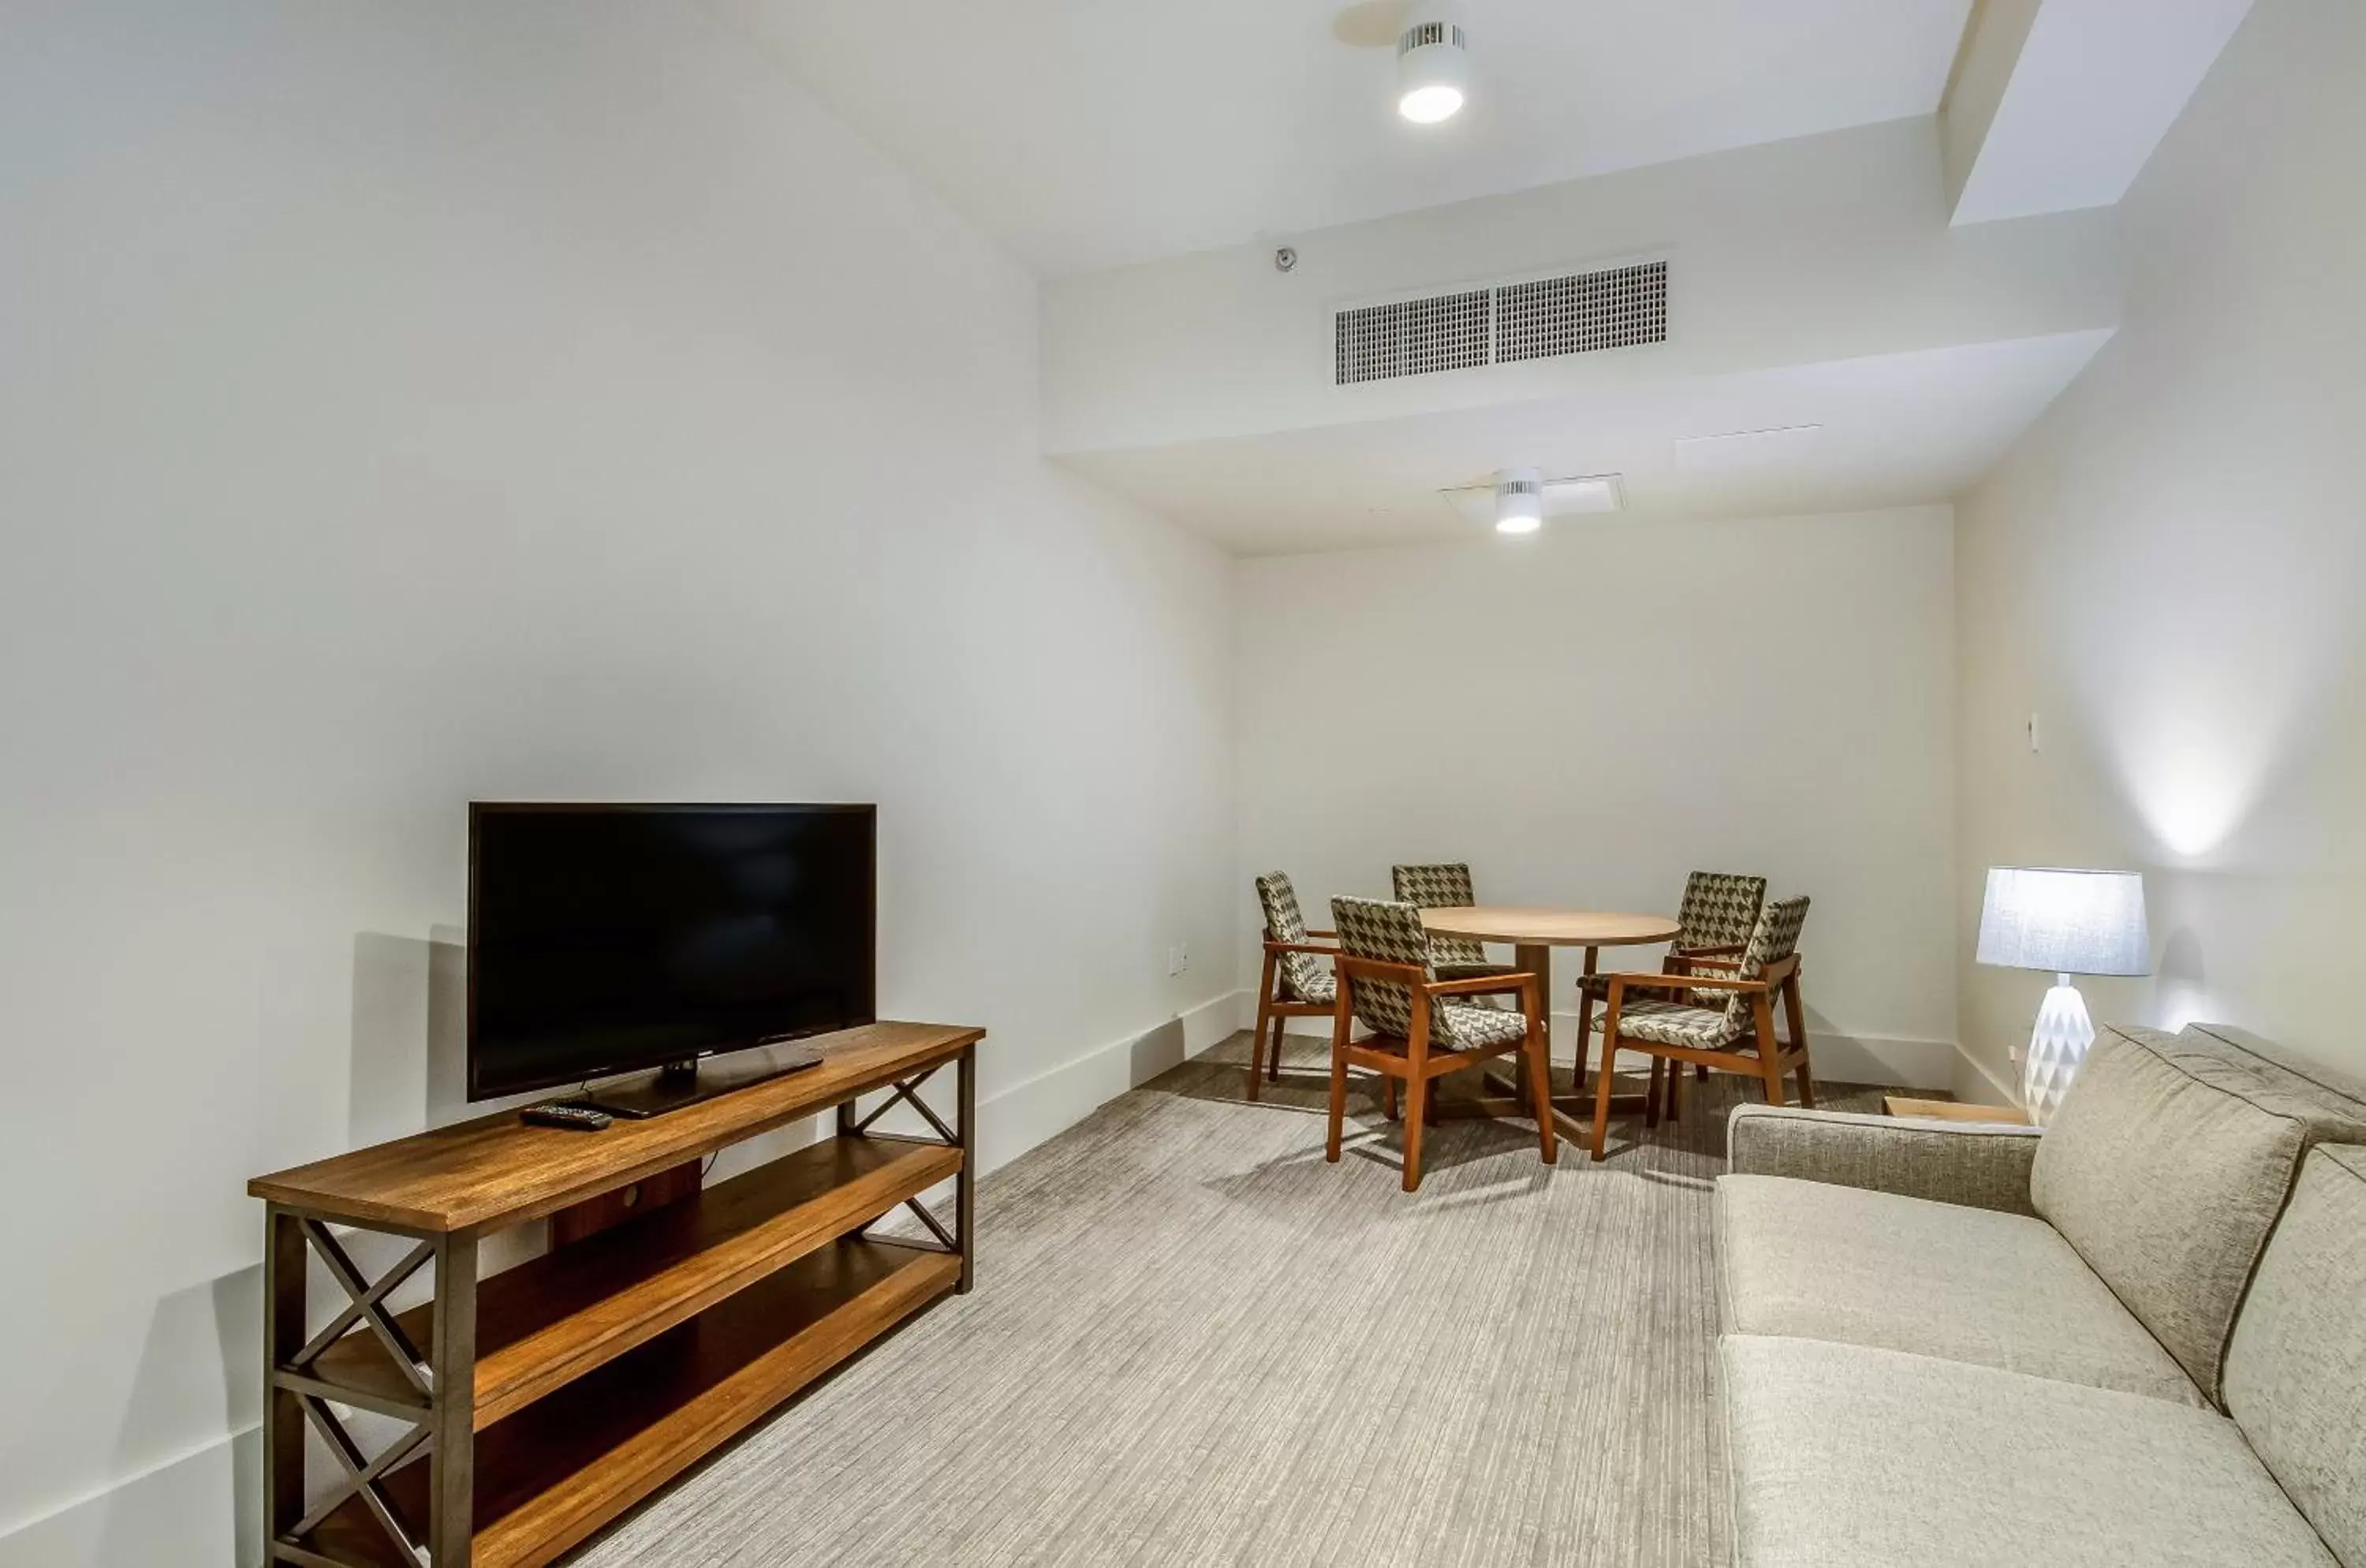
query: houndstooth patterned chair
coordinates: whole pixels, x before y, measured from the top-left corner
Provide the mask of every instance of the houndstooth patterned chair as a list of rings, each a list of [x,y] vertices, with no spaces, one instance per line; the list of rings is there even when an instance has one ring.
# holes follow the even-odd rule
[[[1470,871],[1466,862],[1425,864],[1399,864],[1391,866],[1391,883],[1396,900],[1420,908],[1467,908],[1476,905]],[[1487,976],[1502,976],[1513,973],[1508,966],[1492,964],[1482,942],[1462,938],[1433,937],[1431,942],[1433,959],[1441,978],[1460,979]]]
[[[1340,1159],[1347,1068],[1354,1064],[1383,1075],[1392,1101],[1396,1080],[1406,1083],[1403,1190],[1417,1190],[1421,1175],[1423,1128],[1429,1117],[1432,1080],[1498,1055],[1517,1054],[1522,1059],[1545,1162],[1551,1163],[1558,1154],[1546,1067],[1540,987],[1536,976],[1495,973],[1460,979],[1442,979],[1418,908],[1411,904],[1342,897],[1331,901],[1339,944],[1326,1159]],[[1522,996],[1521,1011],[1474,1005],[1460,998],[1508,987]],[[1351,1021],[1372,1032],[1365,1040],[1351,1040]]]
[[[1683,972],[1673,966],[1681,962],[1726,959],[1728,964],[1709,965],[1725,968],[1737,960],[1752,932],[1763,906],[1767,882],[1763,876],[1696,871],[1688,874],[1677,918],[1680,929],[1670,952],[1668,973]],[[1594,1002],[1606,998],[1610,976],[1605,974],[1581,976],[1578,983],[1581,993]],[[1696,1006],[1721,1006],[1724,999],[1702,991],[1695,996]]]
[[[1695,966],[1729,971],[1735,966],[1761,913],[1767,884],[1763,876],[1699,871],[1689,873],[1677,915],[1680,930],[1662,966],[1663,974],[1687,973]],[[1589,1040],[1594,1010],[1607,998],[1610,977],[1606,973],[1580,976],[1580,1040]],[[1724,998],[1699,990],[1691,995],[1693,1005],[1712,1008],[1724,1005]],[[1655,1059],[1652,1069],[1651,1093],[1655,1105],[1659,1094],[1662,1066]],[[1576,1070],[1579,1089],[1583,1089],[1583,1051]],[[1697,1068],[1704,1078],[1708,1069]]]
[[[1247,1098],[1253,1101],[1258,1098],[1260,1058],[1270,1053],[1265,1074],[1277,1082],[1286,1019],[1294,1016],[1329,1016],[1335,1010],[1337,983],[1323,961],[1337,949],[1313,941],[1334,933],[1307,930],[1290,878],[1279,870],[1255,878],[1255,885],[1265,919],[1263,972],[1260,979],[1258,1018],[1249,1056]]]
[[[1655,1093],[1647,1109],[1647,1125],[1657,1119],[1657,1058],[1761,1077],[1771,1104],[1784,1103],[1784,1074],[1795,1072],[1802,1105],[1814,1106],[1797,946],[1810,901],[1804,897],[1764,906],[1732,972],[1611,976],[1605,1015],[1592,1153],[1595,1161],[1605,1157],[1613,1063],[1619,1049],[1639,1051],[1653,1055]],[[1782,998],[1789,1039],[1776,1034],[1774,1001]],[[1725,998],[1715,1007],[1696,1006],[1691,998],[1707,993]],[[1671,1095],[1681,1075],[1669,1074]]]

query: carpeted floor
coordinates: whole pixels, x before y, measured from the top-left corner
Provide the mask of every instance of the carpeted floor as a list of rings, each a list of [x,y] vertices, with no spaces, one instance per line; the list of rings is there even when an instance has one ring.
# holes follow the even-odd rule
[[[1725,1110],[1752,1089],[1734,1077],[1692,1086],[1683,1122],[1644,1134],[1636,1118],[1613,1122],[1614,1156],[1598,1167],[1572,1146],[1548,1169],[1528,1124],[1466,1120],[1433,1128],[1422,1191],[1399,1191],[1398,1130],[1358,1094],[1343,1163],[1324,1162],[1322,1048],[1294,1041],[1283,1084],[1253,1107],[1242,1098],[1245,1034],[1122,1097],[980,1184],[978,1290],[943,1303],[584,1550],[576,1568],[797,1568],[806,1564],[1587,1564],[1698,1568],[1724,1561],[1726,1521],[1709,1427],[1713,1321],[1708,1181],[1721,1168]],[[1833,1089],[1827,1104],[1875,1110],[1878,1092]]]

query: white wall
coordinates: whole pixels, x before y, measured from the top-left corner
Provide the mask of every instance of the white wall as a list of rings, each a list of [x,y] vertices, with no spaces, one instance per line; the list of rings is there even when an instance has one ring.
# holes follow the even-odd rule
[[[1333,894],[1386,897],[1395,861],[1469,860],[1482,901],[1672,912],[1691,868],[1764,873],[1775,896],[1811,895],[1805,989],[1822,1075],[1944,1086],[1954,1073],[1951,513],[1932,509],[1743,522],[1568,521],[1534,538],[1242,561],[1237,612],[1243,924],[1256,930],[1250,875],[1273,867],[1290,872],[1313,925],[1324,925]],[[1574,953],[1560,955],[1554,1010],[1573,1013]]]
[[[2097,1016],[2173,1025],[2202,1017],[2240,1023],[2351,1069],[2366,1069],[2366,1043],[2349,992],[2366,892],[2366,517],[2357,459],[2366,420],[2366,210],[2358,172],[2366,140],[2366,11],[2348,0],[2261,0],[2124,204],[2131,271],[2123,331],[1960,512],[1960,910],[1969,931],[1989,863],[2130,865],[2146,873],[2157,960],[2154,978],[2085,984]],[[1974,968],[1963,946],[1964,1043],[1992,1073],[2010,1077],[2007,1051],[2025,1039],[2045,976]],[[2041,750],[2032,755],[2022,729],[2030,712],[2041,715]]]
[[[1237,921],[1231,847],[1229,565],[1212,550],[1038,459],[1035,284],[1021,269],[809,104],[699,7],[652,1],[369,6],[62,0],[12,7],[0,67],[0,1190],[11,1194],[0,1317],[0,1563],[229,1564],[233,1434],[255,1419],[259,1214],[247,1177],[456,1114],[456,942],[465,916],[465,803],[473,796],[877,800],[881,804],[883,1010],[982,1024],[986,1159],[1004,1158],[1183,1049],[1177,1015],[1214,998],[1229,1025]],[[1188,940],[1201,964],[1169,980],[1165,950]]]

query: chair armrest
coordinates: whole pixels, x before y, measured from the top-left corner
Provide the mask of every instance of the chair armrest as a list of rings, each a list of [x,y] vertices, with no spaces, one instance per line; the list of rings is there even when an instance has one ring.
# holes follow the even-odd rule
[[[1339,951],[1336,946],[1302,942],[1285,942],[1268,939],[1263,943],[1266,951],[1279,953],[1287,952],[1302,953],[1324,956],[1336,956]]]
[[[1503,974],[1425,983],[1422,988],[1432,997],[1493,993],[1525,988],[1537,979],[1533,974],[1523,972],[1510,972]]]
[[[1335,968],[1352,977],[1361,976],[1410,985],[1417,989],[1430,984],[1427,971],[1421,966],[1359,958],[1331,950],[1324,950],[1335,959]]]
[[[1746,992],[1763,992],[1768,989],[1767,982],[1752,979],[1747,980],[1731,976],[1684,974],[1681,975],[1627,973],[1617,973],[1606,976],[1614,995],[1624,989],[1688,991],[1710,989]]]
[[[1715,970],[1739,970],[1743,960],[1738,956],[1723,956],[1707,951],[1696,953],[1679,953],[1673,955],[1671,962]]]
[[[2030,1174],[2042,1130],[2023,1125],[1945,1122],[1745,1103],[1736,1107],[1729,1121],[1729,1165],[1732,1174],[1784,1177],[1851,1187],[2031,1216]]]
[[[1310,938],[1325,938],[1336,940],[1338,932],[1329,930],[1309,930],[1305,934]]]

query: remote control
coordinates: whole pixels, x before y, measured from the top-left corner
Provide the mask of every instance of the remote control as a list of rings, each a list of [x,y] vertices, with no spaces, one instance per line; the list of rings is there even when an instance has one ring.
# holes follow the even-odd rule
[[[521,1111],[520,1119],[523,1122],[583,1132],[596,1132],[611,1126],[612,1119],[607,1113],[587,1106],[560,1103],[549,1103],[527,1107]]]

